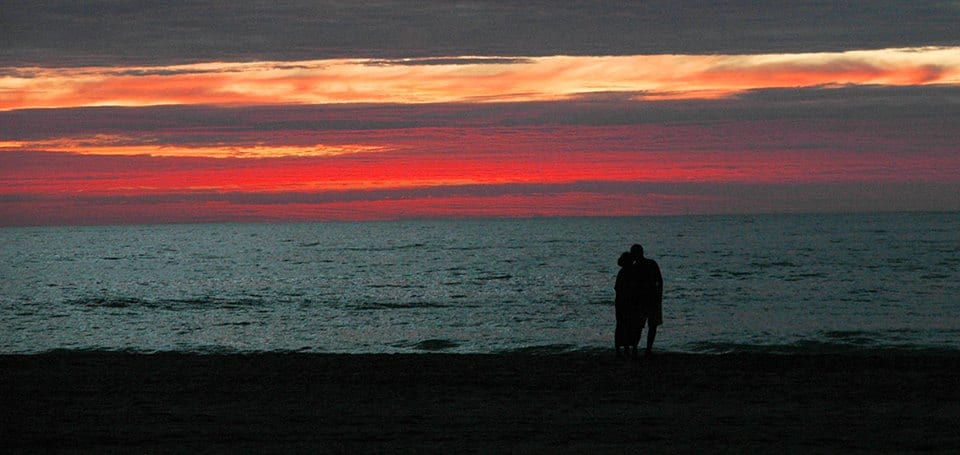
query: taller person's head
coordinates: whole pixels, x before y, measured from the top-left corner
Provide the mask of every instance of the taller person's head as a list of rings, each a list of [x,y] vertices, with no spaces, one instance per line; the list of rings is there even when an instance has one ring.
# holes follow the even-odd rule
[[[637,259],[644,258],[644,251],[643,247],[639,244],[633,244],[630,249],[630,253]]]

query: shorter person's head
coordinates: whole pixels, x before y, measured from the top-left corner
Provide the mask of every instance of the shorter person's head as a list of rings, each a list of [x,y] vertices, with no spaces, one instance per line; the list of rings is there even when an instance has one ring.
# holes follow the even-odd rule
[[[643,247],[639,244],[633,244],[631,247],[630,252],[635,258],[639,259],[644,257],[644,251]]]
[[[621,254],[618,260],[618,265],[621,267],[626,267],[631,265],[633,260],[633,256],[630,252],[625,252]]]

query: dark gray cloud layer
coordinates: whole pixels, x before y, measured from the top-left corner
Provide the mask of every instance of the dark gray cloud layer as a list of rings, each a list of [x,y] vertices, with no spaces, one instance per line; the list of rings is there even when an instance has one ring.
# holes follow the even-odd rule
[[[153,195],[118,196],[72,195],[67,197],[29,194],[0,195],[0,226],[21,226],[59,224],[79,224],[232,221],[265,220],[263,216],[247,213],[244,208],[266,205],[317,204],[394,200],[430,201],[432,197],[458,196],[545,195],[561,196],[569,192],[581,194],[634,195],[640,194],[651,199],[673,200],[688,198],[699,199],[709,194],[709,207],[695,210],[697,214],[873,212],[914,211],[960,211],[960,200],[954,196],[960,192],[960,185],[916,182],[900,183],[878,182],[792,185],[766,184],[717,184],[713,183],[653,184],[618,182],[576,182],[562,185],[496,185],[308,193],[245,193],[199,192]],[[176,207],[198,203],[219,203],[232,207],[232,211],[223,213],[178,210],[162,215],[150,214],[151,210],[130,214],[129,207]],[[86,209],[81,216],[63,212],[64,202]],[[661,207],[667,214],[689,214],[690,209],[681,205],[675,208]],[[466,207],[463,212],[453,209],[447,211],[447,217],[477,216]],[[415,218],[422,215],[396,213],[395,218]],[[23,203],[34,204],[35,209],[26,211],[20,209]]]
[[[344,131],[433,127],[518,127],[534,125],[581,125],[704,124],[764,120],[834,120],[840,122],[855,120],[881,122],[886,125],[920,123],[934,125],[948,135],[960,129],[960,87],[945,86],[895,87],[867,86],[835,88],[770,89],[750,91],[730,99],[639,102],[630,100],[631,93],[590,95],[567,101],[475,104],[371,105],[292,105],[237,107],[196,106],[100,107],[57,109],[31,109],[0,112],[0,137],[10,140],[36,140],[97,134],[147,134],[166,131],[178,131],[186,143],[195,139],[181,130],[205,130],[209,140],[245,132],[278,132],[288,130],[323,131]]]
[[[6,2],[0,10],[0,66],[35,64],[43,66],[133,64],[162,64],[208,60],[296,60],[344,57],[398,58],[466,55],[495,56],[664,54],[668,53],[751,53],[819,51],[960,44],[960,3],[945,1],[902,1],[838,2],[834,0],[802,1],[719,1],[680,0],[629,2],[569,1],[368,1],[364,0],[318,1],[307,0],[239,2],[225,1],[102,1],[44,0],[24,2]]]

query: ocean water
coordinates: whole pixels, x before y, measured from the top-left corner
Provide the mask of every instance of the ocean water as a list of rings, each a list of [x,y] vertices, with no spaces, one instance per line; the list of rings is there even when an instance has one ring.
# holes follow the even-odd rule
[[[32,353],[56,350],[227,352],[297,351],[350,353],[367,352],[553,352],[612,349],[614,280],[618,255],[636,241],[660,264],[665,280],[664,325],[660,327],[656,347],[667,352],[823,352],[895,349],[938,352],[960,350],[960,213],[902,213],[892,214],[717,216],[428,221],[295,224],[219,224],[136,226],[0,228],[0,353]]]

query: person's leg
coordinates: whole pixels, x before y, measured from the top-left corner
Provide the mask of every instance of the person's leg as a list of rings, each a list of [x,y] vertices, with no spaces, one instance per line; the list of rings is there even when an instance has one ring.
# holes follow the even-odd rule
[[[657,327],[655,323],[651,319],[648,329],[647,341],[646,346],[646,350],[645,354],[648,356],[652,354],[652,348],[656,337]]]
[[[635,344],[633,346],[633,352],[632,354],[634,359],[639,359],[639,344],[642,337],[643,328],[647,323],[647,317],[640,315],[637,321],[638,326],[638,330],[636,334]]]
[[[624,353],[621,352],[621,347],[628,351],[630,349],[625,346],[623,341],[625,336],[624,321],[622,313],[618,310],[616,313],[615,339],[615,345],[616,357],[622,360]]]

